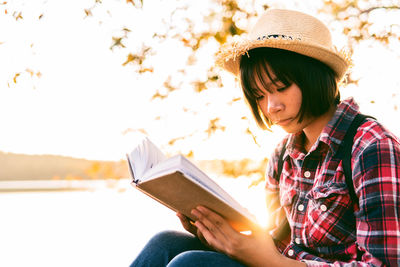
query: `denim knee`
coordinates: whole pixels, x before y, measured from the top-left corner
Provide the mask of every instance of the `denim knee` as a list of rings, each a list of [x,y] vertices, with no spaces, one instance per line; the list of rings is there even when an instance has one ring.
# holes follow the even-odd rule
[[[189,266],[197,267],[202,265],[202,258],[204,258],[201,251],[187,251],[178,255],[170,261],[167,267],[191,267]]]
[[[158,248],[169,248],[174,241],[177,237],[183,233],[179,233],[181,232],[170,230],[166,230],[156,234],[148,241],[148,245],[152,246],[153,245]]]
[[[131,266],[135,267],[152,266],[165,266],[177,255],[185,251],[192,250],[203,250],[207,248],[200,242],[200,240],[191,234],[185,232],[173,231],[168,230],[158,233],[151,238],[133,262]]]
[[[166,267],[205,267],[214,266],[235,267],[245,267],[245,266],[224,254],[218,252],[212,251],[208,251],[194,250],[192,251],[188,251],[181,253],[172,259]]]

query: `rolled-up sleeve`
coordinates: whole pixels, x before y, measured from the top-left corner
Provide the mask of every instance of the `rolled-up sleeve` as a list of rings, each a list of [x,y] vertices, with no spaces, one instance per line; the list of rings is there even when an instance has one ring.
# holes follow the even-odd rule
[[[364,253],[361,259],[364,262],[378,265],[381,263],[391,266],[400,266],[400,171],[400,146],[396,139],[388,138],[383,138],[368,145],[361,151],[355,151],[357,155],[353,159],[353,171],[354,183],[357,195],[359,199],[359,209],[356,213],[357,239],[358,246]]]

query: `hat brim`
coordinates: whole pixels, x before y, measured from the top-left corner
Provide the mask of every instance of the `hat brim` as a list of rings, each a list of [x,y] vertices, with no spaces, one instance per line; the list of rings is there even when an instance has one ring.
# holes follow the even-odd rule
[[[317,44],[307,43],[302,40],[296,40],[280,39],[255,40],[245,40],[228,44],[227,43],[217,55],[217,63],[227,70],[235,75],[238,75],[240,70],[240,60],[242,56],[246,54],[249,50],[262,47],[266,47],[282,49],[294,52],[317,59],[327,65],[336,73],[338,81],[341,81],[344,77],[351,63],[350,57],[343,51],[329,50]]]

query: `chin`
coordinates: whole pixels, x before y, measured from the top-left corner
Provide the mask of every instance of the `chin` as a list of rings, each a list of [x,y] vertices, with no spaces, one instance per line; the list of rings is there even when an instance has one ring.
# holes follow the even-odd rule
[[[301,132],[303,128],[299,127],[299,124],[298,126],[297,124],[298,127],[294,127],[290,125],[286,126],[281,126],[282,129],[289,134],[295,134]]]

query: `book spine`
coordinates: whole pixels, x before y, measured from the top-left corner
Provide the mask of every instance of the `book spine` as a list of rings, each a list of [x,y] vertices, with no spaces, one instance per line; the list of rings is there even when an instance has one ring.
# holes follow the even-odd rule
[[[135,179],[134,170],[133,172],[133,167],[132,167],[130,159],[129,154],[126,154],[128,166],[129,166],[129,170],[132,178],[132,182],[136,184],[137,186],[139,182],[139,179]]]

